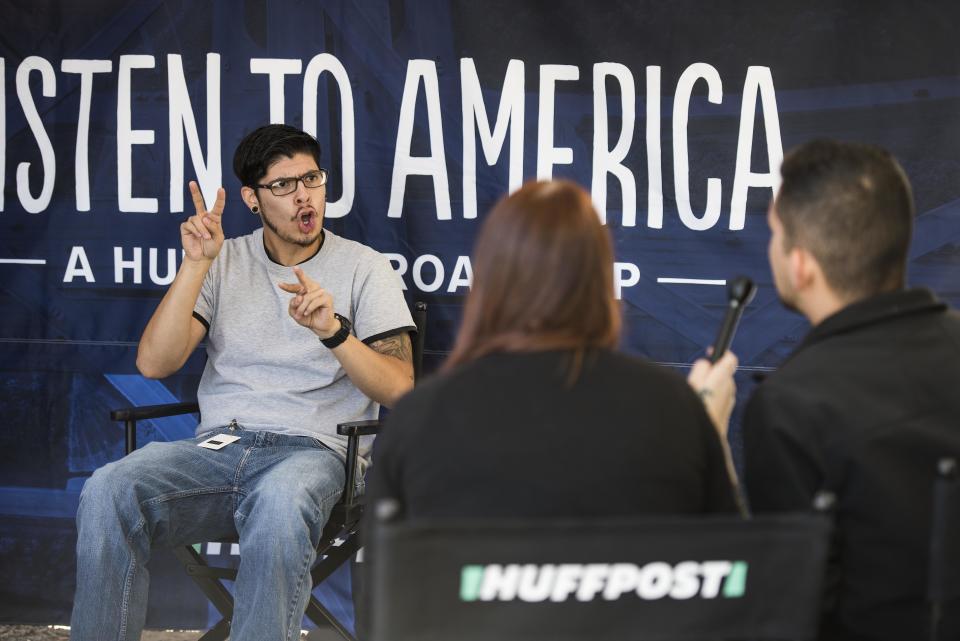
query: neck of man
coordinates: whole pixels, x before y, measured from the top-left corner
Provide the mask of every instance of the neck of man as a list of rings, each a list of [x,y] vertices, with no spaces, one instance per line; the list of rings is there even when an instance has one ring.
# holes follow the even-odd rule
[[[310,259],[318,253],[323,242],[324,236],[323,230],[313,242],[308,245],[302,245],[283,240],[264,225],[263,243],[266,253],[273,262],[285,266],[292,266],[300,264]]]
[[[848,295],[841,295],[836,292],[826,283],[821,283],[807,294],[798,306],[799,311],[808,319],[812,326],[818,325],[824,320],[850,305],[866,298],[866,296]]]

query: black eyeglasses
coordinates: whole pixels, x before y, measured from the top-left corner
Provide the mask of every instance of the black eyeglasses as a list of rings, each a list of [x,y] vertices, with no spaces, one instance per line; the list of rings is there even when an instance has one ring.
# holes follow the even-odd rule
[[[268,189],[276,196],[284,196],[292,193],[296,191],[298,182],[302,182],[305,188],[312,189],[321,187],[326,184],[328,172],[323,168],[294,177],[282,177],[274,180],[267,184],[256,184],[255,187]]]

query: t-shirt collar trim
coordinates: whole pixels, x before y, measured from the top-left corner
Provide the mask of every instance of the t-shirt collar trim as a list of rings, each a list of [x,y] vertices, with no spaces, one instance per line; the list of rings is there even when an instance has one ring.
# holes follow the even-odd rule
[[[287,266],[281,264],[273,258],[266,245],[262,228],[258,230],[260,237],[260,246],[263,252],[263,258],[267,264],[282,268]],[[315,259],[320,253],[326,243],[326,239],[329,232],[325,229],[321,229],[320,242],[315,252],[295,265],[302,265]]]

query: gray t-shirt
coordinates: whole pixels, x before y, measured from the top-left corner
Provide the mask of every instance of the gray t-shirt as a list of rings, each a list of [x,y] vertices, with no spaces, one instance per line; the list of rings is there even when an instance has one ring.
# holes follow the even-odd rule
[[[280,282],[297,283],[293,269],[273,263],[264,250],[262,228],[246,236],[226,240],[207,274],[194,310],[207,324],[207,361],[198,390],[201,419],[197,434],[228,425],[234,419],[242,428],[313,437],[345,456],[346,438],[336,434],[337,423],[378,418],[379,406],[355,387],[335,356],[309,329],[301,326],[287,313],[291,295],[278,288]],[[402,293],[402,282],[385,257],[362,244],[336,236],[326,229],[322,247],[314,257],[299,265],[307,275],[332,295],[335,311],[352,320],[354,335],[367,344],[393,334],[416,329]],[[361,454],[366,460],[372,441],[372,437],[362,439]]]

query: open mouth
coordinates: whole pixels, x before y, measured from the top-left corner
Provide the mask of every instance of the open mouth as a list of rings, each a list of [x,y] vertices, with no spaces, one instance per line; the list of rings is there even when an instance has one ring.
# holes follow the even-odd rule
[[[311,209],[306,209],[299,211],[296,218],[298,225],[300,233],[308,234],[314,231],[316,227],[316,213]]]

